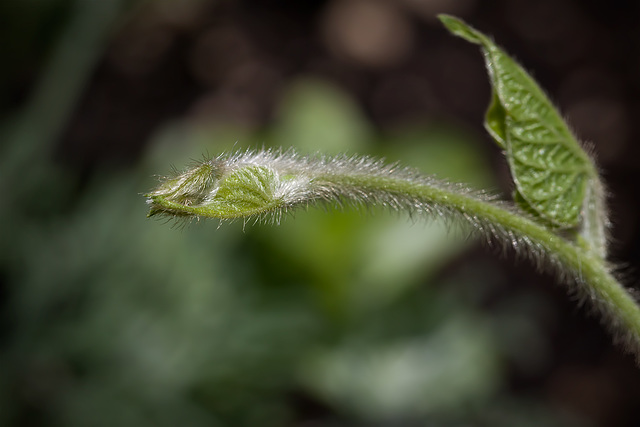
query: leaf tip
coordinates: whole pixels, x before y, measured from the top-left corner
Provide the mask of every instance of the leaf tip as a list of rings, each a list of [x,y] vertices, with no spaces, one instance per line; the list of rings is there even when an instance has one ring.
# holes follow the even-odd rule
[[[475,44],[483,44],[486,37],[474,29],[459,18],[445,14],[439,14],[438,17],[445,27],[453,34]]]

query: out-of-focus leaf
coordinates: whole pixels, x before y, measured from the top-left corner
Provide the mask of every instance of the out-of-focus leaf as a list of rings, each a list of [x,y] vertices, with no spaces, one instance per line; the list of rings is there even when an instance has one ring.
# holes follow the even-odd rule
[[[426,337],[338,349],[319,354],[309,364],[303,372],[308,384],[328,401],[348,411],[355,411],[364,417],[382,419],[407,418],[447,411],[453,408],[462,407],[493,392],[495,387],[495,371],[498,366],[497,354],[492,350],[492,341],[478,322],[461,315],[455,315],[436,331]]]
[[[369,144],[373,136],[370,126],[355,105],[345,94],[329,84],[320,80],[305,79],[294,82],[285,92],[278,117],[270,139],[274,146],[289,147],[296,147],[300,153],[313,153],[317,152],[330,153],[356,152],[361,151]]]
[[[491,168],[489,160],[481,145],[472,134],[461,129],[456,125],[444,122],[426,124],[411,124],[393,129],[385,134],[382,154],[387,160],[398,161],[401,165],[415,168],[426,173],[447,181],[464,183],[474,188],[492,188],[496,186],[495,178]]]

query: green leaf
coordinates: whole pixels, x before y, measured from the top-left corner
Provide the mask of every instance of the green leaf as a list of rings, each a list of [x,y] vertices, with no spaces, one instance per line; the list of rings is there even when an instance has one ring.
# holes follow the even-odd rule
[[[150,206],[149,217],[160,214],[165,214],[181,217],[195,216],[220,218],[225,219],[243,217],[262,214],[279,206],[284,203],[278,192],[279,185],[283,182],[275,171],[267,167],[261,166],[247,165],[230,172],[225,176],[216,179],[217,186],[203,186],[199,184],[203,180],[200,172],[209,162],[205,162],[202,166],[197,167],[192,171],[186,172],[174,179],[168,180],[156,191],[148,195]],[[185,187],[190,189],[188,197],[184,197]]]
[[[501,103],[495,91],[492,91],[492,99],[489,107],[486,113],[485,120],[485,128],[502,149],[506,149],[506,134],[507,132],[505,128],[506,112]]]
[[[582,149],[557,111],[544,93],[526,71],[486,36],[457,19],[449,16],[440,16],[441,20],[452,33],[481,46],[493,87],[493,97],[486,115],[485,127],[500,146],[506,150],[506,155],[517,190],[523,202],[521,207],[533,209],[538,216],[560,228],[578,227],[588,186],[597,173],[591,160]]]
[[[222,181],[216,194],[211,203],[205,206],[218,210],[227,211],[228,215],[239,216],[251,215],[271,207],[276,200],[274,196],[278,180],[276,173],[271,169],[261,166],[247,166],[236,171],[231,174]]]
[[[579,156],[573,156],[561,139],[556,139],[556,135],[545,135],[547,129],[539,123],[516,123],[508,116],[506,121],[507,139],[507,157],[518,191],[529,206],[544,218],[561,227],[572,227],[578,225],[589,179],[592,175],[588,169],[589,163],[585,163]]]
[[[487,37],[483,34],[471,27],[461,20],[455,17],[446,14],[442,14],[438,16],[441,21],[451,33],[473,43],[477,44],[481,44],[486,41]]]

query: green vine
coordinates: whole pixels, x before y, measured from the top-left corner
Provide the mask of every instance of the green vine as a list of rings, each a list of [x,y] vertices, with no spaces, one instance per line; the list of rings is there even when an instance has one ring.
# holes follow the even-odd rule
[[[630,294],[614,277],[606,260],[607,248],[606,230],[609,224],[606,213],[603,187],[594,162],[573,135],[549,99],[528,74],[488,37],[455,18],[444,15],[439,18],[451,32],[481,47],[494,91],[485,122],[486,129],[505,153],[515,185],[514,202],[501,201],[487,194],[433,179],[413,170],[383,163],[367,157],[301,156],[292,151],[246,151],[203,161],[172,177],[164,178],[158,188],[146,195],[150,206],[149,216],[164,216],[180,218],[217,218],[221,220],[240,218],[270,219],[277,223],[284,212],[319,202],[350,203],[387,206],[392,209],[457,221],[484,237],[491,244],[497,243],[529,258],[541,267],[554,270],[573,293],[596,309],[605,325],[619,342],[640,361],[640,308]]]

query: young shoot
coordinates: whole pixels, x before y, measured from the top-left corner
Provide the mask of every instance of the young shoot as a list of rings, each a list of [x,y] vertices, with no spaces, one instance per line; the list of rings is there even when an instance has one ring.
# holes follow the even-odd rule
[[[439,17],[451,32],[481,47],[492,86],[492,98],[486,115],[485,128],[504,151],[515,186],[513,201],[502,201],[483,192],[437,180],[415,170],[361,156],[301,156],[291,150],[264,150],[239,152],[206,159],[171,177],[164,178],[156,189],[146,195],[150,208],[149,215],[183,219],[216,218],[221,221],[239,218],[279,222],[283,214],[298,208],[323,203],[381,206],[411,214],[444,220],[446,224],[459,224],[482,237],[489,244],[499,243],[503,249],[511,248],[518,254],[526,256],[538,266],[555,272],[571,293],[594,308],[615,339],[640,362],[640,308],[630,294],[614,277],[606,260],[608,220],[606,214],[603,185],[594,162],[572,133],[548,98],[526,71],[486,36],[454,17],[444,15]]]

